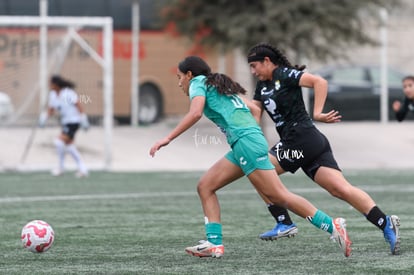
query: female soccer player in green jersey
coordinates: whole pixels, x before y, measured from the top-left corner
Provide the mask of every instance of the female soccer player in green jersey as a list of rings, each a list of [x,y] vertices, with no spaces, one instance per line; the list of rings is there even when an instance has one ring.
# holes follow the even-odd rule
[[[151,148],[149,153],[152,157],[162,147],[167,145],[173,140],[192,126],[204,115],[217,125],[224,133],[231,150],[208,170],[201,178],[197,189],[203,209],[205,218],[206,241],[202,241],[197,245],[188,247],[184,250],[191,255],[202,257],[221,257],[224,253],[224,247],[222,241],[222,229],[219,202],[215,192],[223,186],[221,181],[216,182],[215,177],[218,175],[231,181],[234,174],[244,173],[259,193],[264,195],[272,203],[286,208],[309,221],[317,227],[331,234],[332,238],[337,241],[346,258],[351,254],[351,242],[346,231],[345,219],[341,218],[334,219],[315,207],[308,201],[302,197],[288,191],[279,178],[268,156],[268,144],[256,120],[251,112],[260,112],[256,106],[242,99],[239,95],[247,93],[241,86],[223,74],[211,73],[210,67],[201,58],[194,56],[189,56],[179,63],[177,74],[179,87],[190,97],[191,103],[188,112],[176,127],[164,138],[156,142]]]

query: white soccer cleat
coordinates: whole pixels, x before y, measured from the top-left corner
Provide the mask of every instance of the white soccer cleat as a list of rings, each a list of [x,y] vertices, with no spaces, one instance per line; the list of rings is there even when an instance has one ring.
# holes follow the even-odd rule
[[[81,178],[85,178],[89,176],[89,174],[86,170],[85,172],[78,171],[77,173],[76,171],[75,177],[80,179]]]
[[[54,169],[51,171],[51,175],[53,176],[57,176],[55,177],[63,175],[63,171],[62,170],[57,168],[58,169]]]
[[[185,248],[185,250],[188,254],[199,257],[206,257],[219,258],[223,256],[224,252],[224,247],[221,243],[221,245],[215,245],[209,242],[210,241],[200,240],[198,245],[190,247]]]
[[[343,251],[345,257],[349,257],[351,254],[352,248],[351,250],[351,245],[352,243],[348,235],[346,228],[346,220],[343,218],[335,218],[333,221],[334,229],[332,234],[330,238],[336,242],[337,242],[339,246]]]

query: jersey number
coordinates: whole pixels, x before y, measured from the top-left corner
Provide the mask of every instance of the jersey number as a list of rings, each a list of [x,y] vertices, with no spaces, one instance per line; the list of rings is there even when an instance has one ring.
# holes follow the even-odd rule
[[[237,108],[246,108],[246,106],[242,99],[239,97],[235,95],[231,95],[231,100],[232,102],[236,109]]]

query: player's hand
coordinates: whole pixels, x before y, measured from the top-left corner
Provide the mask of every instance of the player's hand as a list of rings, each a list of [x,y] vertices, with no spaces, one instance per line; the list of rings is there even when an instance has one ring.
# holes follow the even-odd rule
[[[38,121],[38,123],[39,127],[43,128],[45,125],[48,118],[48,116],[47,112],[45,112],[43,111],[40,115]]]
[[[315,115],[314,113],[314,120],[326,123],[336,123],[341,121],[342,116],[338,114],[340,113],[339,112],[334,110],[329,111],[331,112],[326,113],[322,113]]]
[[[86,131],[90,128],[90,124],[88,118],[86,114],[82,113],[81,115],[81,119],[80,124],[81,128]]]
[[[397,100],[395,100],[392,105],[392,109],[393,107],[394,112],[398,112],[400,110],[401,106],[401,102]]]
[[[167,145],[172,141],[168,138],[165,138],[158,141],[151,147],[150,152],[149,151],[150,156],[154,157],[156,152],[162,147]]]

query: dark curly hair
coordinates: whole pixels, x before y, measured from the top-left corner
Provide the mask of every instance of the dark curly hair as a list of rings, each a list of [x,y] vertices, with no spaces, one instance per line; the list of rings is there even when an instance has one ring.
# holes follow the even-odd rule
[[[185,72],[191,71],[193,76],[203,75],[207,77],[205,82],[207,86],[211,86],[216,88],[220,94],[232,95],[233,94],[247,94],[246,90],[238,83],[232,80],[231,78],[224,74],[218,73],[212,73],[210,68],[206,62],[201,58],[197,56],[188,56],[183,60],[179,63],[178,68],[182,73],[187,73]]]
[[[75,84],[74,83],[70,81],[65,79],[58,75],[53,75],[50,80],[51,83],[54,84],[60,88],[74,88],[75,86]]]
[[[276,65],[277,65],[290,68],[294,68],[298,70],[302,71],[307,67],[304,65],[300,65],[302,66],[297,65],[293,66],[289,61],[287,58],[280,50],[273,46],[269,44],[265,43],[259,43],[251,48],[248,52],[247,58],[249,63],[251,62],[258,61],[263,61],[265,57],[267,57]]]

